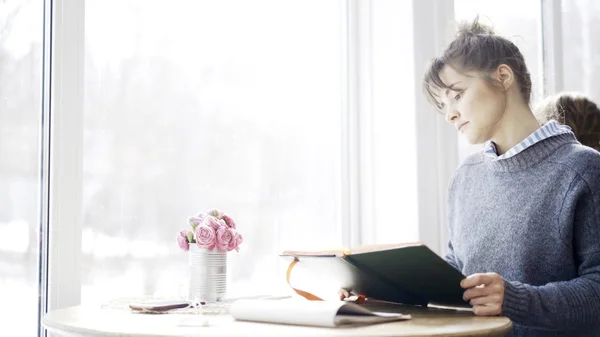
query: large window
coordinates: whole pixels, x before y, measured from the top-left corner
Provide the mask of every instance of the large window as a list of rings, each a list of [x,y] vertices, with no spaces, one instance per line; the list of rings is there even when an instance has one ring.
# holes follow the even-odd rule
[[[280,251],[296,247],[317,248],[341,244],[341,138],[345,62],[342,35],[345,23],[344,2],[315,0],[290,3],[274,0],[252,1],[175,1],[165,7],[164,1],[89,0],[85,2],[85,74],[83,172],[82,278],[82,303],[102,303],[112,298],[142,295],[178,296],[183,294],[188,255],[178,249],[175,238],[179,230],[187,228],[187,217],[216,206],[234,217],[246,242],[240,253],[229,253],[229,295],[235,296],[242,291],[271,293],[282,281]]]
[[[0,1],[0,264],[0,317],[4,317],[0,326],[0,336],[36,336],[38,325],[38,282],[40,173],[42,67],[43,10],[42,1],[24,0]]]

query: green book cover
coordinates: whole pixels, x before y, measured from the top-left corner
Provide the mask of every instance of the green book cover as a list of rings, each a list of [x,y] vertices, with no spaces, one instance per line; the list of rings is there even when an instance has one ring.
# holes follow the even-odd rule
[[[292,260],[295,258],[319,278],[326,278],[339,284],[341,288],[347,289],[374,299],[413,305],[426,305],[430,304],[454,307],[471,307],[462,298],[464,290],[460,286],[460,281],[466,277],[423,244],[381,248],[352,252],[333,251],[325,252],[285,252],[280,255]]]

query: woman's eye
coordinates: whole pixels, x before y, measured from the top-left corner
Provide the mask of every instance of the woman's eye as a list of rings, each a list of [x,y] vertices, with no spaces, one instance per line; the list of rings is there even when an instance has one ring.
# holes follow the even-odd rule
[[[439,111],[442,111],[444,109],[445,105],[444,103],[437,103],[436,106]]]
[[[455,97],[454,96],[455,100],[459,100],[462,96],[463,93],[458,93]]]

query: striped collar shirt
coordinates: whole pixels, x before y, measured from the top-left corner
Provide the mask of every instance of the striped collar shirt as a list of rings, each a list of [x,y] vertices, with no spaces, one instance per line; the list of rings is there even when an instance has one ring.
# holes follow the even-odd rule
[[[554,120],[550,120],[518,144],[513,147],[503,154],[498,157],[496,146],[491,140],[487,142],[484,148],[484,154],[490,157],[495,161],[510,158],[523,151],[527,148],[545,139],[562,134],[569,133],[571,132],[571,128],[561,124]]]

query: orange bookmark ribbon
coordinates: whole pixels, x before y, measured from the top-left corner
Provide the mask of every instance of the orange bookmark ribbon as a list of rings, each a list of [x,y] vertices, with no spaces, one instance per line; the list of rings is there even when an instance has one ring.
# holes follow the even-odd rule
[[[299,295],[303,297],[308,300],[317,301],[322,301],[324,300],[315,295],[305,291],[298,289],[297,289],[292,286],[291,287],[290,280],[291,272],[293,268],[299,261],[296,257],[290,264],[287,270],[286,277],[287,284]]]
[[[315,301],[324,301],[321,298],[311,293],[295,288],[291,286],[290,281],[291,274],[293,267],[300,261],[295,257],[288,267],[286,274],[286,280],[288,285],[299,295],[303,297],[308,300]],[[364,303],[366,299],[365,295],[360,294],[358,295],[354,295],[350,297],[352,302],[359,304]]]

